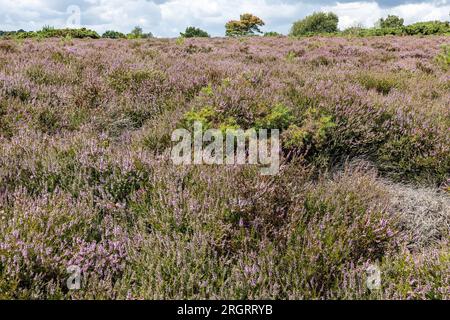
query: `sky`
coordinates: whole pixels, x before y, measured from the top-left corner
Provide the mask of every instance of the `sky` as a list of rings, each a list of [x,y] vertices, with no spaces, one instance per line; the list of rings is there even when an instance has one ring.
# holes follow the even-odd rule
[[[435,20],[449,21],[450,0],[342,0],[338,1],[326,0],[173,0],[0,0],[0,30],[39,30],[45,25],[56,27],[86,27],[101,33],[107,30],[115,30],[128,33],[137,25],[159,37],[176,37],[188,26],[197,26],[207,31],[213,36],[224,36],[224,24],[231,19],[239,19],[240,14],[249,12],[259,16],[266,24],[262,31],[274,31],[287,34],[293,22],[302,18],[316,11],[331,11],[339,15],[339,25],[341,29],[357,25],[372,26],[379,18],[394,14],[404,18],[406,24],[422,21]]]

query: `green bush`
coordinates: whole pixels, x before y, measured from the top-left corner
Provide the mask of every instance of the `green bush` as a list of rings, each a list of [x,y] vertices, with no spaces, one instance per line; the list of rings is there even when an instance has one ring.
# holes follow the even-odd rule
[[[190,26],[192,27],[187,27],[184,33],[180,33],[181,37],[185,38],[204,37],[210,37],[210,36],[207,32],[202,30],[199,28],[194,27]]]
[[[127,36],[128,39],[142,39],[153,38],[153,34],[151,32],[147,33],[144,33],[142,28],[140,26],[136,26]]]
[[[403,28],[405,34],[410,35],[424,35],[445,34],[450,34],[450,22],[446,21],[447,22],[435,21],[431,21],[429,22],[420,22],[407,26]]]
[[[379,93],[386,95],[390,93],[392,89],[401,87],[401,85],[395,76],[391,75],[379,74],[368,73],[364,73],[358,76],[358,82],[362,85],[368,90],[375,89]]]
[[[111,30],[109,30],[104,33],[103,32],[102,38],[117,39],[125,39],[126,37],[126,35],[120,32]]]
[[[446,71],[448,71],[450,68],[450,45],[445,45],[442,47],[442,51],[436,58],[436,62]]]
[[[419,22],[411,25],[405,26],[392,26],[372,28],[364,29],[366,28],[351,28],[344,31],[342,34],[362,36],[360,37],[379,36],[394,35],[398,36],[407,35],[439,35],[450,34],[450,22],[432,21],[427,22]]]
[[[283,35],[277,32],[272,31],[270,32],[266,32],[264,33],[264,37],[278,37]]]
[[[388,15],[387,19],[381,18],[378,22],[379,27],[384,28],[395,28],[402,27],[404,23],[404,19],[394,15]]]
[[[290,34],[293,36],[302,36],[311,34],[322,33],[332,33],[338,31],[338,24],[339,20],[337,15],[333,13],[329,13],[317,12],[305,18],[294,23],[291,30]]]
[[[283,130],[288,128],[290,124],[294,121],[294,117],[292,116],[291,112],[287,107],[282,104],[276,104],[264,118],[256,120],[256,129],[276,129]]]
[[[17,33],[14,37],[18,39],[35,38],[74,38],[81,39],[85,38],[98,39],[101,37],[95,31],[84,28],[78,29],[56,29],[49,27],[44,27],[42,30],[34,32],[27,32]]]

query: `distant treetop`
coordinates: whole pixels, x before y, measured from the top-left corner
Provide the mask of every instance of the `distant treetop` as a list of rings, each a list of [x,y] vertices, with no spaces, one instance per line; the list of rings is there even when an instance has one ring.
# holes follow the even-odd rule
[[[262,33],[259,27],[264,26],[265,24],[262,19],[249,13],[240,15],[240,20],[231,20],[225,25],[226,29],[226,36],[244,36],[253,35],[256,33]]]
[[[378,20],[376,26],[382,28],[395,28],[402,27],[404,24],[404,19],[399,17],[395,15],[387,15],[389,16],[385,19],[382,18]]]
[[[191,26],[189,27],[187,27],[184,33],[180,33],[181,37],[187,38],[200,37],[210,37],[210,35],[205,31],[195,27]]]
[[[309,16],[305,17],[305,18],[294,23],[291,30],[291,35],[296,36],[306,35],[310,34],[319,33],[332,33],[338,31],[338,25],[339,19],[337,15],[331,12],[327,13],[321,12],[316,12]]]

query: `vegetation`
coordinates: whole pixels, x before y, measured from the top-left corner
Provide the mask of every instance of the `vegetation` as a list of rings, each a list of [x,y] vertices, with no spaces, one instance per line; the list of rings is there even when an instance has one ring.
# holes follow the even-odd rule
[[[226,36],[232,36],[230,37],[241,36],[246,36],[253,35],[256,33],[261,33],[259,27],[266,25],[260,18],[248,13],[240,15],[240,20],[232,20],[228,22],[225,26],[226,30]]]
[[[266,37],[276,37],[281,36],[283,35],[277,32],[272,31],[270,32],[265,32],[264,35]]]
[[[151,41],[108,40],[34,41],[0,40],[0,299],[350,299],[449,299],[448,283],[450,203],[449,199],[450,157],[448,90],[447,36],[419,37],[390,36],[365,38],[339,37],[313,37],[300,40],[284,37],[252,37],[244,39],[155,39]],[[275,128],[281,130],[281,169],[277,176],[260,176],[260,166],[174,166],[170,158],[172,131],[178,128],[191,128],[194,121],[200,121],[208,128],[228,129]],[[69,265],[78,265],[82,271],[82,290],[66,290]],[[380,290],[367,288],[367,271],[369,265],[379,266],[382,277]]]
[[[120,32],[111,30],[109,30],[104,33],[103,32],[102,38],[117,39],[124,39],[128,37],[124,34]]]
[[[29,32],[19,31],[18,32],[5,34],[4,36],[7,36],[19,39],[34,38],[68,38],[81,39],[86,38],[95,39],[99,39],[100,37],[96,32],[85,28],[77,29],[54,29],[56,28],[45,26],[42,30],[33,32],[33,31]]]
[[[403,27],[404,23],[404,19],[394,15],[388,15],[388,17],[384,19],[385,18],[381,18],[377,23],[377,27],[378,26],[381,28],[398,28]]]
[[[338,31],[338,24],[339,20],[337,15],[333,13],[329,13],[317,12],[305,18],[294,23],[291,30],[290,34],[293,36],[302,36],[311,34],[324,33],[332,33]]]
[[[432,21],[428,22],[420,22],[405,26],[399,27],[394,27],[378,28],[380,27],[365,29],[367,28],[351,28],[344,31],[343,34],[349,34],[357,36],[365,37],[370,36],[378,36],[395,35],[399,36],[426,35],[450,35],[450,22]]]
[[[138,26],[136,26],[127,36],[128,39],[142,39],[153,38],[153,34],[151,32],[147,33],[144,33],[142,28]]]
[[[187,27],[184,33],[180,33],[181,37],[187,38],[204,37],[210,37],[208,33],[207,32],[195,27]]]

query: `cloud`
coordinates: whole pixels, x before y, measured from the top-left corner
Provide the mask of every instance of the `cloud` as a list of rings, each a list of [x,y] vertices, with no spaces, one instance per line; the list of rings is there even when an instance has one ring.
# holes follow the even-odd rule
[[[229,20],[238,18],[241,13],[250,12],[259,16],[266,22],[265,30],[287,33],[293,22],[315,11],[332,11],[338,14],[340,21],[340,27],[344,28],[359,23],[371,27],[377,19],[388,14],[396,14],[402,16],[407,23],[428,20],[447,20],[450,9],[450,0],[338,0],[303,0],[299,1],[291,0],[0,0],[0,30],[15,30],[19,29],[32,30],[40,29],[44,25],[59,27],[65,27],[70,15],[67,11],[68,6],[75,5],[80,8],[82,25],[100,32],[111,29],[128,33],[135,25],[140,25],[146,32],[150,31],[156,35],[166,37],[176,36],[188,26],[192,25],[207,30],[211,35],[220,36],[224,34],[224,24]]]
[[[408,3],[386,8],[375,2],[339,2],[331,6],[322,6],[321,10],[335,12],[339,17],[339,27],[342,29],[360,24],[370,28],[381,18],[391,14],[397,15],[405,19],[405,23],[409,24],[420,21],[442,20],[446,20],[450,11],[450,4],[445,0],[443,1],[436,1],[428,3]]]

